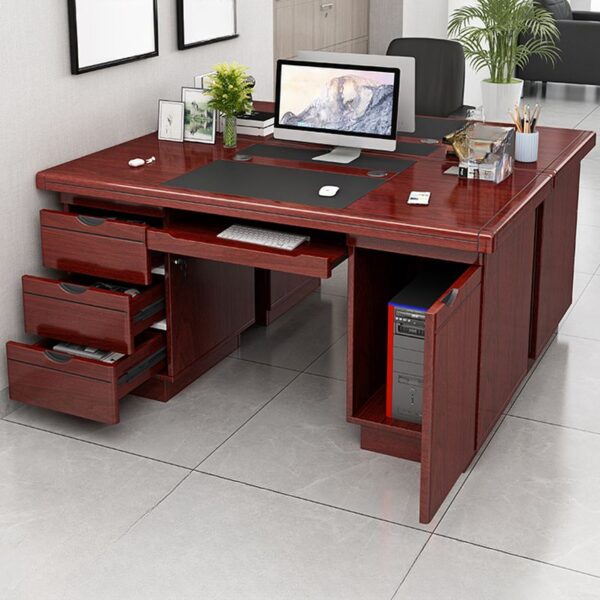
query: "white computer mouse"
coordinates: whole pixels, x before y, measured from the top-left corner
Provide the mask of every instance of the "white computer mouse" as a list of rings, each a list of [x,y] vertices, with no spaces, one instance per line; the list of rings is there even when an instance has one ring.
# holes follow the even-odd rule
[[[326,185],[328,186],[323,186],[319,191],[319,196],[324,197],[334,197],[338,192],[340,188],[337,186]]]

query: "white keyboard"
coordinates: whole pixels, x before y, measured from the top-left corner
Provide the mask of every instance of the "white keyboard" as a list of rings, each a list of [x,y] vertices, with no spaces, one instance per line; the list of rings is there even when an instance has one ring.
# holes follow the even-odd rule
[[[269,247],[288,251],[292,251],[306,241],[310,241],[310,237],[306,236],[240,225],[233,225],[228,228],[217,235],[220,238]]]

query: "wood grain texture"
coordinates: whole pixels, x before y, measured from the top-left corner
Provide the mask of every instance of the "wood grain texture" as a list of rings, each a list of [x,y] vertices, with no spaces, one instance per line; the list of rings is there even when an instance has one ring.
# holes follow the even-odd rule
[[[504,228],[495,252],[483,257],[483,271],[480,360],[479,371],[479,394],[477,440],[477,448],[481,447],[500,415],[509,402],[528,369],[534,250],[536,215],[535,211],[528,211],[513,219],[512,223]]]
[[[496,185],[485,182],[460,180],[443,174],[443,163],[435,160],[417,160],[414,165],[402,173],[388,178],[381,186],[344,209],[318,208],[304,205],[167,187],[164,183],[193,169],[204,166],[215,160],[231,159],[234,153],[223,149],[220,144],[213,146],[189,143],[177,144],[157,141],[155,133],[39,173],[37,181],[42,189],[155,207],[180,209],[185,211],[215,214],[255,221],[269,222],[422,244],[471,251],[480,251],[480,230],[515,197],[523,193],[537,177],[536,171],[518,170],[502,184]],[[427,209],[407,205],[406,200],[412,190],[421,189],[424,185],[432,194],[432,202]],[[310,165],[302,163],[302,168],[320,171],[367,175],[364,169],[315,163]],[[158,159],[156,163],[137,170],[127,166],[128,156],[155,155]],[[256,157],[252,161],[257,164],[299,167],[299,162]],[[256,139],[240,137],[238,152],[255,143]]]
[[[256,299],[256,324],[267,326],[272,323],[309,295],[320,287],[320,279],[261,269],[256,269],[255,273]]]
[[[38,188],[59,192],[69,210],[148,217],[153,236],[164,239],[183,224],[212,218],[275,224],[348,237],[350,247],[347,418],[361,426],[361,447],[422,462],[421,520],[429,521],[452,485],[490,431],[530,367],[529,352],[533,289],[539,299],[552,291],[554,271],[565,287],[572,277],[571,249],[578,174],[573,170],[595,143],[595,134],[543,128],[539,160],[530,166],[518,163],[512,176],[500,185],[461,180],[442,174],[454,161],[446,161],[441,144],[429,157],[409,157],[416,163],[403,173],[388,175],[381,187],[342,210],[164,187],[164,182],[216,160],[230,160],[235,152],[216,146],[159,142],[154,133],[37,174]],[[250,266],[228,265],[221,248],[189,235],[189,230],[176,242],[182,245],[157,248],[169,252],[166,278],[168,370],[138,384],[136,393],[165,401],[237,346],[239,333],[255,320],[255,266],[273,270],[272,258],[228,249],[229,260]],[[387,301],[428,262],[440,260],[481,267],[481,285],[472,273],[460,285],[462,293],[451,308],[439,306],[428,317],[430,359],[423,426],[390,420],[385,417],[386,311]],[[92,275],[118,278],[137,283],[149,273],[150,256],[146,244],[147,228],[126,223],[102,223],[99,236],[72,219],[52,221],[45,229],[68,236],[43,245],[52,267],[75,272],[87,263]],[[568,300],[566,293],[544,308],[533,299],[535,353]],[[111,385],[113,375],[86,363],[75,375]],[[478,404],[473,405],[473,357],[477,350],[478,309],[482,310],[479,353]],[[424,189],[433,192],[430,207],[410,207],[405,203],[410,191]],[[365,176],[364,170],[346,166],[302,163],[302,168]],[[157,162],[139,170],[126,165],[131,156],[157,156]],[[23,381],[13,368],[28,353],[18,346],[10,348],[13,378]],[[296,168],[301,163],[254,157],[254,163]],[[265,140],[240,136],[238,151]],[[551,242],[564,234],[570,240],[564,256],[560,256],[561,244]],[[180,258],[181,253],[196,256],[190,247],[202,248],[202,258]],[[113,401],[103,415],[114,420],[117,403]],[[285,285],[280,288],[284,299],[296,297]],[[32,367],[48,369],[48,365],[29,358]],[[271,104],[257,103],[258,110],[272,110]],[[536,223],[539,228],[534,264],[534,243]],[[276,296],[274,285],[263,306]]]
[[[148,248],[155,251],[233,264],[322,278],[330,278],[332,269],[347,257],[345,239],[322,235],[312,236],[310,241],[302,244],[293,251],[288,251],[218,238],[217,234],[226,229],[228,223],[188,222],[168,225],[165,229],[148,229]]]
[[[77,215],[44,210],[41,213],[41,231],[43,263],[48,268],[105,278],[136,284],[149,285],[152,280],[151,272],[152,264],[151,258],[146,246],[146,226],[142,225],[108,221],[97,226],[89,226],[80,222]]]
[[[420,462],[421,458],[421,439],[418,437],[407,435],[401,430],[389,431],[375,428],[368,426],[361,426],[361,433],[360,444],[361,449],[367,450],[399,458],[416,462]]]
[[[211,352],[226,340],[236,337],[255,322],[255,301],[254,272],[252,268],[192,258],[181,258],[170,255],[167,261],[166,285],[169,363],[168,374],[173,377],[177,376],[189,366]]]
[[[59,362],[46,352],[52,346],[52,342],[43,342],[31,345],[12,342],[7,343],[9,386],[10,397],[14,400],[100,422],[114,424],[119,422],[119,400],[152,376],[165,368],[166,362],[163,360],[143,371],[129,381],[119,381],[131,369],[164,347],[164,337],[160,334],[155,333],[145,336],[135,354],[110,365],[89,359],[72,356],[67,362]]]
[[[540,355],[557,328],[572,302],[572,296],[575,254],[580,163],[573,163],[560,171],[555,177],[553,191],[540,207],[538,214],[536,237],[534,281],[532,312],[530,358],[536,359]]]
[[[476,415],[478,383],[479,323],[481,300],[481,267],[473,266],[451,287],[459,292],[452,306],[447,306],[441,299],[428,310],[426,320],[425,360],[422,433],[420,519],[421,523],[429,523],[460,476],[475,455]]]
[[[165,317],[164,298],[164,285],[160,282],[133,297],[128,294],[95,288],[80,282],[78,278],[62,281],[29,276],[23,276],[23,298],[25,331],[43,337],[110,350],[127,354],[133,354],[135,347],[135,337],[154,323]],[[163,306],[156,305],[157,310],[150,310],[150,306],[163,300]],[[144,317],[144,310],[148,310],[148,316]]]
[[[167,402],[206,372],[228,356],[239,347],[239,336],[233,336],[223,341],[180,371],[174,376],[161,372],[154,376],[131,392],[133,395],[158,401]]]
[[[348,279],[348,364],[347,387],[347,414],[348,420],[358,417],[365,406],[381,388],[385,382],[387,358],[387,303],[414,275],[426,260],[365,249],[350,248]]]

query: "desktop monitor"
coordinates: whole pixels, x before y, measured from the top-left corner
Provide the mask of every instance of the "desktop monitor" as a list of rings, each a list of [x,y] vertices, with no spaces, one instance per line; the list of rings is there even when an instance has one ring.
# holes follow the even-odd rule
[[[314,159],[328,162],[349,163],[360,156],[361,149],[370,149],[392,151],[396,150],[396,134],[400,70],[396,68],[284,60],[277,62],[275,122],[274,138],[310,142],[339,146],[332,151]]]
[[[316,62],[342,62],[346,64],[370,66],[395,67],[400,69],[401,74],[400,83],[397,130],[399,132],[413,133],[416,128],[416,61],[414,57],[409,57],[328,52],[320,51],[299,51],[296,60]]]

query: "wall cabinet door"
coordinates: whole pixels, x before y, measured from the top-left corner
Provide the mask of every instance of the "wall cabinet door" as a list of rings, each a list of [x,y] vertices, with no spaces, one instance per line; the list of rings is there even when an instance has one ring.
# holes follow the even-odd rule
[[[299,50],[309,50],[314,48],[314,0],[276,0],[275,5],[275,55],[277,59],[294,57]]]
[[[336,38],[336,26],[337,8],[336,6],[337,0],[318,0],[314,5],[315,39],[315,48],[320,49],[329,47],[335,45],[338,40]]]

